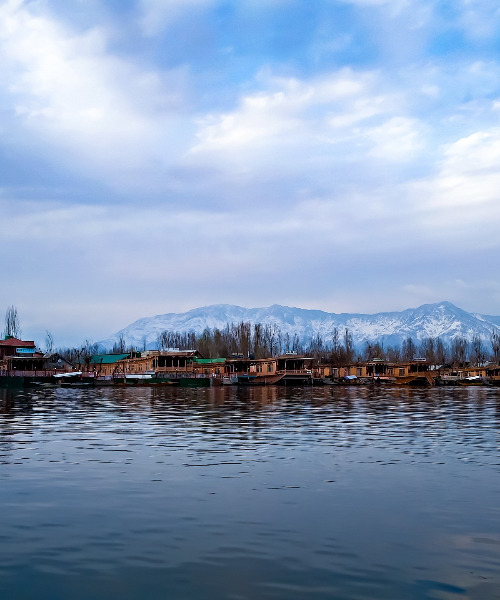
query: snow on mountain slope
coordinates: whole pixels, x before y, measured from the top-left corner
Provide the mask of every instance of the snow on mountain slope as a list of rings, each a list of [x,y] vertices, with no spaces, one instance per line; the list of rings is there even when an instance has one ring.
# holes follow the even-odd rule
[[[337,327],[341,337],[347,327],[352,332],[354,344],[359,347],[366,342],[383,342],[385,346],[401,344],[404,339],[412,337],[414,341],[440,337],[446,344],[459,336],[472,341],[473,336],[479,336],[484,342],[489,342],[492,331],[500,332],[500,317],[471,314],[446,301],[434,304],[426,304],[414,309],[369,315],[363,314],[334,313],[275,305],[265,308],[251,308],[222,304],[192,309],[185,313],[171,313],[140,319],[99,343],[108,350],[122,335],[128,345],[139,347],[156,348],[157,337],[163,330],[201,334],[204,329],[223,329],[227,324],[245,322],[277,325],[284,334],[297,334],[302,341],[307,341],[318,333],[326,344],[331,343],[333,329]]]
[[[498,327],[500,327],[500,316],[492,316],[488,315],[474,314],[473,316],[482,321],[484,321],[488,323],[492,323]]]

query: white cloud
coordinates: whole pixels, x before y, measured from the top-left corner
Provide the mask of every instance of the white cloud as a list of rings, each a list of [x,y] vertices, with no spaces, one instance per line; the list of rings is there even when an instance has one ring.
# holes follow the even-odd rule
[[[386,88],[376,73],[356,72],[349,69],[342,69],[317,78],[307,80],[272,78],[266,81],[268,90],[243,97],[235,110],[210,116],[200,123],[198,142],[191,150],[191,154],[209,161],[257,163],[272,160],[272,166],[277,169],[287,168],[286,161],[280,163],[280,156],[295,157],[295,163],[303,161],[303,167],[306,171],[315,155],[327,156],[332,160],[341,162],[347,155],[357,153],[360,159],[372,153],[382,159],[401,161],[417,148],[419,131],[417,120],[397,115],[400,98]]]
[[[54,152],[59,149],[61,162],[69,164],[79,158],[93,172],[115,182],[126,175],[128,170],[144,169],[150,161],[161,162],[174,155],[173,146],[179,146],[179,133],[185,85],[183,71],[172,72],[161,77],[153,71],[148,72],[131,63],[115,57],[108,53],[106,32],[98,27],[78,34],[65,28],[48,15],[36,15],[25,2],[10,2],[0,7],[0,19],[1,61],[5,68],[10,99],[14,104],[18,122],[36,137],[30,142],[34,145],[46,146]]]
[[[488,131],[480,131],[459,140],[447,147],[444,153],[445,161],[443,168],[443,173],[448,174],[460,173],[464,176],[474,176],[490,174],[497,174],[500,163],[500,128],[495,128]]]
[[[373,143],[374,145],[370,152],[372,156],[394,162],[406,161],[414,157],[417,152],[423,148],[423,140],[420,134],[423,127],[417,120],[403,117],[394,117],[374,128],[368,129],[365,134]]]
[[[494,128],[487,131],[479,131],[444,147],[440,166],[435,176],[427,178],[415,184],[414,194],[421,196],[421,206],[434,220],[437,212],[441,217],[440,222],[446,218],[450,224],[463,226],[476,226],[482,223],[483,231],[475,231],[479,243],[488,241],[483,236],[484,232],[496,228],[500,220],[500,204],[498,200],[498,191],[500,187],[500,173],[498,169],[500,162],[500,128]]]

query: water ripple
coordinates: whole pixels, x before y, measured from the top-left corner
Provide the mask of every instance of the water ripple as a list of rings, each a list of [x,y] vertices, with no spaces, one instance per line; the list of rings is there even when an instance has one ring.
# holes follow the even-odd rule
[[[204,389],[127,388],[0,390],[0,584],[6,598],[29,599],[42,589],[50,600],[100,598],[282,599],[307,598],[496,598],[500,587],[500,391],[492,388],[378,389],[355,387],[338,388],[219,388]]]

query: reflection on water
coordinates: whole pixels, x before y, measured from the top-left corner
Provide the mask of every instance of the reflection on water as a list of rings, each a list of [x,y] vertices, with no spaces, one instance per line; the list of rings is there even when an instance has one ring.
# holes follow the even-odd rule
[[[500,390],[485,388],[372,388],[367,387],[166,389],[145,388],[0,390],[0,597],[8,599],[181,599],[424,598],[500,598],[500,461],[499,456]]]

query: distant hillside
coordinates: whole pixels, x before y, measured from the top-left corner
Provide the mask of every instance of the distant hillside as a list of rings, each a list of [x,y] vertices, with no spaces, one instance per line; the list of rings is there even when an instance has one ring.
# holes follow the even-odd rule
[[[275,305],[265,308],[247,308],[231,305],[214,305],[193,309],[181,314],[171,313],[140,319],[99,343],[105,348],[111,348],[122,335],[127,345],[155,349],[157,337],[162,331],[194,332],[200,335],[204,329],[223,329],[227,324],[245,322],[278,325],[283,333],[297,334],[302,342],[307,342],[318,333],[326,344],[331,343],[333,327],[338,327],[341,332],[347,327],[352,334],[355,346],[360,347],[366,342],[378,342],[388,346],[399,345],[410,336],[415,342],[431,337],[439,337],[447,344],[457,337],[463,337],[470,341],[476,335],[489,344],[492,331],[500,332],[500,317],[496,317],[469,313],[448,302],[440,302],[398,312],[381,313],[370,315],[362,314],[334,313]]]

